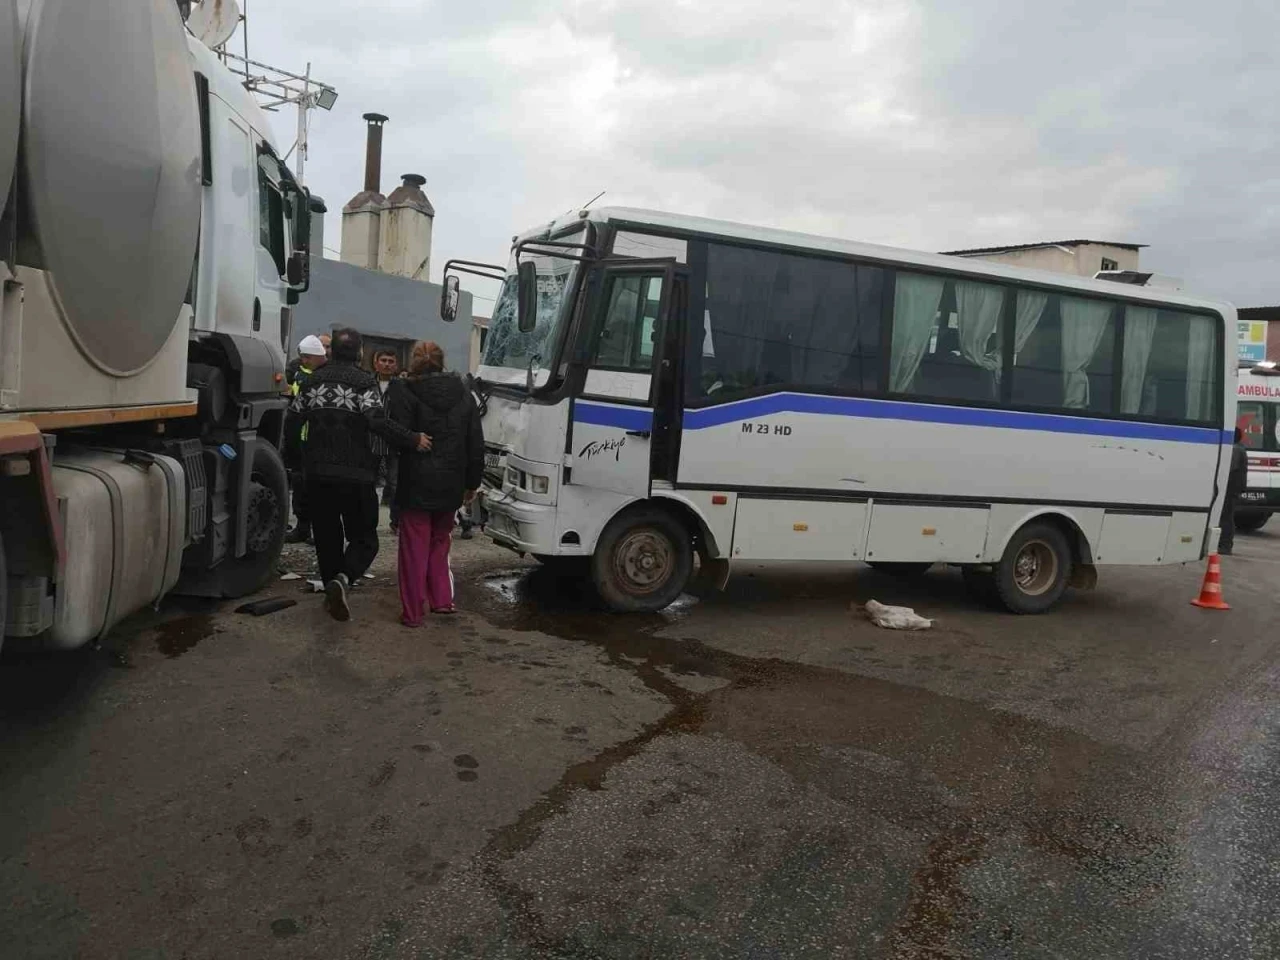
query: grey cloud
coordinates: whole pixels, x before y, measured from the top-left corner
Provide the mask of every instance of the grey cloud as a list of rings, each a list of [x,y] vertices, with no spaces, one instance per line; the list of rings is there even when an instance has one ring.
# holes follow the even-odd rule
[[[342,90],[338,110],[314,118],[310,182],[339,206],[358,186],[363,157],[361,111],[388,112],[387,173],[421,171],[438,211],[435,265],[449,256],[500,257],[511,234],[608,188],[612,200],[932,249],[1094,234],[1153,244],[1143,257],[1150,267],[1183,276],[1193,288],[1248,304],[1280,301],[1269,254],[1276,244],[1280,189],[1275,166],[1280,61],[1268,50],[1280,26],[1280,5],[1229,1],[1206,5],[1195,2],[1041,4],[1015,0],[740,3],[545,2],[481,4],[382,2],[360,8],[314,0],[303,25],[254,7],[254,55],[286,65],[304,62]],[[280,133],[291,139],[291,118],[281,118]]]

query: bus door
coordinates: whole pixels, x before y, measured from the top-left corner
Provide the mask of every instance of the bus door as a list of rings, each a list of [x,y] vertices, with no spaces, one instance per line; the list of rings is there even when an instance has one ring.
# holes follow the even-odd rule
[[[569,450],[571,456],[568,483],[647,498],[654,470],[662,477],[673,457],[678,399],[675,394],[675,351],[671,334],[677,329],[678,280],[683,282],[683,271],[673,260],[651,261],[630,260],[601,268],[595,286],[585,347],[586,375],[579,396],[574,400]]]

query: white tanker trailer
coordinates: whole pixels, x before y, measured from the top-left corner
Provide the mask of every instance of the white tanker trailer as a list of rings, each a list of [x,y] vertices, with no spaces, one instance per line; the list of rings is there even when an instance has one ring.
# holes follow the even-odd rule
[[[292,306],[308,284],[309,198],[280,159],[264,115],[235,76],[186,30],[174,0],[0,0],[0,517],[0,622],[8,639],[68,650],[100,637],[121,619],[173,590],[209,596],[237,596],[256,591],[274,574],[288,515],[286,474],[278,451],[286,402],[281,393]]]

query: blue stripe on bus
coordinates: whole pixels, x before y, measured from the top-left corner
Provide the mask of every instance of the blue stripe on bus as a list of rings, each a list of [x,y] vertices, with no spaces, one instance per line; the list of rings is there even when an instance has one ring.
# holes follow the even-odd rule
[[[652,430],[652,413],[651,409],[626,406],[619,407],[579,401],[574,404],[574,422],[594,425],[618,427],[628,430]]]
[[[1131,439],[1169,441],[1215,445],[1233,442],[1233,432],[1210,428],[1100,419],[982,408],[957,407],[884,400],[787,393],[778,393],[707,408],[685,410],[683,425],[684,430],[697,430],[784,413],[803,413],[966,426],[976,426]],[[579,401],[575,406],[574,421],[634,430],[651,429],[652,412],[646,408],[620,407]]]

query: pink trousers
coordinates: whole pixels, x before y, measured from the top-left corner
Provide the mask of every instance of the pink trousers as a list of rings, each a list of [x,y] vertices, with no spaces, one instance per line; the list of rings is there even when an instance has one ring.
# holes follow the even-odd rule
[[[415,627],[422,622],[425,606],[428,602],[432,611],[451,609],[453,605],[453,583],[449,565],[450,537],[455,518],[454,511],[429,512],[405,509],[399,512],[398,568],[399,590],[402,606],[402,622]]]

